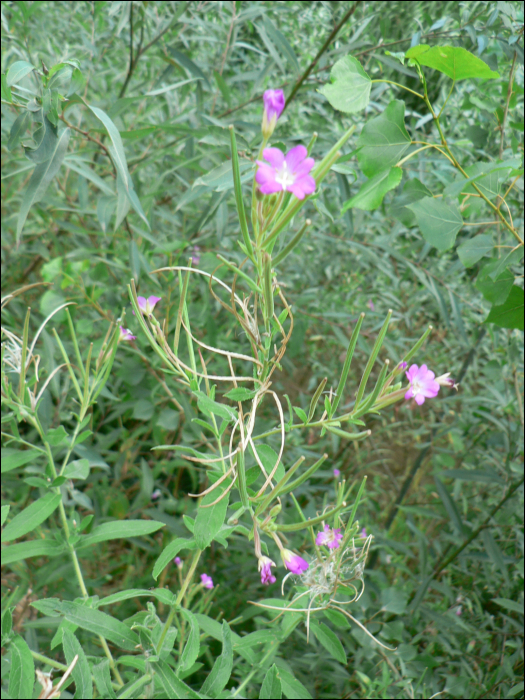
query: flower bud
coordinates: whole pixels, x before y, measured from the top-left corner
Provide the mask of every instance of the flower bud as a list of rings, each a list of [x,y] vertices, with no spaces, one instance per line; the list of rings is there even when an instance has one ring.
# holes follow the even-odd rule
[[[276,123],[283,111],[285,106],[285,99],[283,91],[279,89],[275,90],[266,90],[263,96],[264,106],[262,125],[262,131],[265,142],[269,139],[273,133]]]

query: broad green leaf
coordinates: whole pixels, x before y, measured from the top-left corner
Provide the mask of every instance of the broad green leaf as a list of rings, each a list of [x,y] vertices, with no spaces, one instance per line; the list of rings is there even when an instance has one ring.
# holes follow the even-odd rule
[[[200,638],[199,625],[197,620],[192,612],[183,608],[179,611],[189,624],[189,634],[187,634],[187,638],[179,663],[177,672],[180,674],[192,667],[199,655],[200,647]]]
[[[69,479],[78,479],[85,480],[89,476],[90,470],[90,465],[88,459],[78,459],[80,460],[75,460],[67,464],[63,472],[63,476],[67,477]]]
[[[8,87],[9,87],[17,83],[21,80],[32,71],[36,69],[34,66],[26,61],[20,60],[22,61],[17,61],[11,65],[7,73],[6,78],[6,83]]]
[[[8,542],[18,538],[32,531],[48,518],[55,510],[62,499],[61,493],[56,493],[50,491],[27,507],[13,518],[3,530],[1,536],[1,542]]]
[[[283,693],[289,700],[312,700],[312,697],[304,685],[289,672],[283,668],[279,668],[278,671],[279,676]]]
[[[523,288],[513,285],[507,298],[502,305],[493,306],[488,316],[485,320],[485,323],[493,323],[498,326],[504,328],[524,330],[524,292]]]
[[[77,549],[83,547],[89,546],[99,542],[115,539],[145,536],[154,533],[166,524],[157,521],[137,520],[117,520],[104,523],[93,528],[90,534],[82,536],[80,540],[76,545]]]
[[[362,170],[367,177],[371,177],[396,165],[411,144],[411,139],[406,130],[404,123],[405,103],[400,100],[393,100],[381,114],[365,124],[357,141],[359,149],[357,157]]]
[[[7,565],[25,559],[36,557],[45,556],[50,557],[59,555],[65,551],[65,546],[54,541],[40,540],[33,540],[27,542],[11,545],[2,549],[2,565]]]
[[[519,245],[506,255],[498,260],[498,265],[497,263],[488,275],[494,280],[499,277],[502,272],[509,267],[520,263],[524,254],[524,245]]]
[[[524,607],[523,603],[519,603],[513,600],[505,598],[493,598],[494,602],[500,606],[505,608],[510,611],[515,612],[522,615],[524,614]]]
[[[9,684],[8,688],[9,698],[15,698],[25,700],[32,697],[35,675],[34,661],[28,645],[24,639],[17,634],[11,641],[9,649],[11,653],[11,667],[9,675]]]
[[[407,206],[425,197],[432,197],[432,192],[422,183],[418,179],[414,178],[406,182],[403,188],[401,195],[396,196],[388,210],[389,214],[399,220],[407,227],[414,225],[415,221],[415,215]]]
[[[223,619],[222,626],[222,651],[220,656],[216,660],[212,670],[206,679],[200,691],[202,694],[217,697],[225,687],[230,678],[233,665],[233,653],[231,631],[227,622]]]
[[[314,620],[310,620],[310,630],[316,638],[329,653],[334,658],[341,664],[346,665],[347,663],[347,657],[343,645],[335,633],[327,626]]]
[[[382,611],[398,614],[403,614],[406,610],[408,595],[406,592],[397,588],[391,587],[382,590],[381,595]]]
[[[93,677],[97,688],[98,694],[100,698],[107,698],[111,700],[117,697],[112,686],[109,662],[109,659],[104,659],[98,664],[92,666]]]
[[[19,214],[16,237],[18,243],[28,214],[32,205],[40,201],[46,192],[50,183],[58,172],[67,151],[71,131],[67,128],[62,131],[57,140],[51,158],[47,161],[42,163],[38,163],[33,172],[23,196]]]
[[[10,510],[10,506],[8,505],[4,505],[6,506],[1,506],[1,526],[3,526],[8,516],[9,510]]]
[[[78,655],[78,659],[72,671],[72,676],[74,680],[76,688],[74,698],[85,699],[89,700],[93,698],[93,685],[91,675],[90,667],[83,649],[75,635],[68,629],[63,630],[62,642],[64,653],[68,666],[71,664],[75,656]]]
[[[405,53],[406,58],[414,58],[421,65],[429,67],[445,74],[455,81],[471,78],[480,78],[487,79],[499,77],[499,73],[492,71],[485,62],[462,47],[446,46],[435,46],[431,48],[421,45],[410,49]]]
[[[12,448],[1,448],[1,474],[5,473],[24,465],[30,462],[34,462],[38,457],[42,455],[42,451],[33,449],[22,451]]]
[[[259,700],[280,700],[282,697],[282,693],[281,682],[279,676],[279,671],[274,663],[267,672],[263,681],[259,695]]]
[[[68,434],[62,425],[61,425],[56,428],[53,428],[47,431],[45,437],[47,442],[52,446],[57,446],[61,444],[65,441],[68,436]]]
[[[509,173],[520,167],[521,163],[520,159],[515,158],[497,163],[485,162],[478,162],[465,168],[465,173],[469,176],[466,179],[462,176],[445,187],[444,194],[452,196],[456,196],[464,192],[475,192],[474,182],[487,198],[492,198],[496,196],[500,190],[499,181],[507,179]]]
[[[463,265],[467,268],[471,267],[483,257],[489,254],[494,249],[494,243],[491,235],[479,234],[460,245],[457,250],[460,259]]]
[[[198,548],[202,550],[209,546],[211,542],[219,532],[224,522],[229,500],[229,494],[223,495],[231,480],[227,478],[213,490],[205,495],[198,509],[195,522],[194,533],[195,540]],[[208,507],[202,507],[214,502],[220,498],[219,502],[212,506]]]
[[[448,205],[431,197],[426,197],[406,207],[414,212],[419,227],[425,240],[442,252],[449,249],[454,245],[457,234],[463,225],[463,221],[459,209],[454,205]]]
[[[236,387],[225,394],[224,396],[229,399],[233,401],[244,401],[253,399],[257,392],[254,390],[249,390],[243,387]]]
[[[193,549],[197,546],[194,540],[188,540],[184,538],[178,538],[166,546],[156,561],[153,570],[152,575],[155,580],[159,577],[158,576],[164,569],[174,558],[178,553],[184,549]]]
[[[343,629],[347,629],[351,626],[345,615],[338,611],[329,609],[324,609],[323,613],[328,620],[333,624],[338,627]]]
[[[268,445],[257,445],[257,452],[266,472],[268,476],[277,463],[278,455],[272,447]],[[281,480],[285,475],[285,469],[281,459],[274,476],[274,480],[277,482]],[[304,418],[307,418],[306,414]]]
[[[351,56],[346,56],[335,63],[330,72],[331,83],[322,87],[319,92],[324,95],[335,109],[347,113],[354,113],[363,109],[369,104],[370,92],[372,83],[370,78],[364,70],[358,60]]]
[[[77,602],[69,601],[61,601],[55,598],[49,598],[30,604],[45,615],[51,614],[64,616],[70,622],[94,634],[99,635],[110,641],[119,648],[134,651],[139,641],[138,637],[128,626],[107,614]]]
[[[28,111],[24,111],[17,117],[12,126],[9,135],[7,146],[8,151],[12,152],[18,145],[21,139],[24,135],[31,121],[31,113]]]
[[[509,269],[505,269],[494,281],[490,275],[494,269],[499,266],[499,260],[494,260],[489,262],[483,267],[478,275],[475,286],[481,293],[486,300],[496,305],[500,305],[504,303],[508,296],[515,280],[515,276]]]
[[[155,598],[164,604],[170,606],[174,604],[175,600],[175,594],[166,589],[128,589],[108,596],[98,601],[97,607],[114,604],[114,603],[133,598],[142,597],[150,597]]]
[[[178,678],[173,670],[166,661],[160,660],[153,666],[155,674],[159,679],[163,686],[168,698],[183,699],[197,699],[203,696],[194,691],[186,684]]]
[[[394,167],[379,173],[363,184],[359,192],[351,198],[345,202],[341,210],[341,215],[349,209],[356,208],[368,211],[374,210],[380,206],[386,193],[396,187],[401,180],[403,171],[398,167]]]

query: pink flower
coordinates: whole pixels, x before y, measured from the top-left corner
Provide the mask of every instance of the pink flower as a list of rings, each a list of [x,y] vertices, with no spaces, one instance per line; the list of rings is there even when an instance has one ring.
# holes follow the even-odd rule
[[[273,90],[271,89],[264,92],[263,96],[264,108],[262,127],[263,134],[266,140],[268,140],[274,131],[276,123],[283,111],[285,106],[285,99],[283,91],[280,89]]]
[[[439,383],[435,380],[435,376],[434,372],[430,371],[425,364],[420,367],[414,363],[405,374],[411,385],[405,395],[405,399],[409,399],[414,398],[418,405],[422,405],[426,398],[433,398],[437,396],[440,388]]]
[[[174,562],[178,568],[182,568],[183,564],[181,558],[178,556],[177,555],[174,559]]]
[[[462,614],[462,607],[463,606],[459,605],[456,610],[455,613],[457,616],[461,616]]]
[[[121,326],[119,326],[120,330],[120,336],[119,341],[131,341],[136,339],[136,336],[132,335],[130,330],[125,328]]]
[[[298,145],[288,151],[286,156],[277,148],[267,148],[263,150],[263,156],[269,164],[262,161],[256,161],[259,167],[256,174],[256,180],[260,187],[260,191],[264,194],[271,194],[283,191],[289,191],[299,199],[304,199],[305,195],[310,195],[315,191],[316,183],[310,172],[314,166],[314,159],[307,156],[307,148],[302,145]]]
[[[191,257],[192,261],[195,265],[198,265],[200,261],[200,250],[201,250],[200,246],[196,245],[192,247],[192,253]]]
[[[333,470],[333,474],[336,478],[340,476],[341,473],[339,469],[335,468]]]
[[[290,571],[295,574],[299,575],[308,569],[309,565],[303,558],[287,549],[283,548],[281,551],[281,556],[285,567]]]
[[[206,574],[201,574],[200,579],[201,577],[201,585],[206,588],[211,589],[214,587],[213,581],[211,577]]]
[[[373,311],[375,310],[375,306],[373,301],[370,299],[367,303],[368,309],[369,307],[371,311]]]
[[[318,533],[315,542],[317,546],[325,545],[332,549],[338,548],[343,537],[342,533],[340,528],[336,529],[332,529],[325,523],[324,530]]]
[[[363,527],[361,531],[360,536],[362,539],[366,539],[367,537],[367,532],[365,527]]]
[[[445,386],[451,388],[458,389],[459,384],[456,384],[455,380],[450,377],[450,372],[436,378],[436,382],[441,386]]]
[[[162,494],[160,490],[159,489],[155,489],[152,493],[151,496],[151,500],[157,500]]]
[[[276,578],[271,571],[271,567],[276,565],[272,560],[265,556],[261,556],[258,561],[258,569],[261,575],[261,582],[266,585],[272,584],[276,582]]]
[[[147,298],[140,296],[137,297],[139,309],[146,315],[151,315],[155,306],[161,299],[160,297],[152,296]],[[135,314],[134,310],[132,314]]]

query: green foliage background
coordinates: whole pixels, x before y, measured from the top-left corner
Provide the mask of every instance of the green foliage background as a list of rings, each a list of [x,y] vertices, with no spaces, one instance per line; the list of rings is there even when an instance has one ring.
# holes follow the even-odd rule
[[[153,567],[163,549],[176,538],[187,537],[196,502],[187,495],[207,488],[205,471],[173,451],[151,452],[155,445],[202,445],[196,402],[175,381],[149,347],[129,307],[127,285],[132,277],[140,294],[162,296],[158,318],[178,313],[178,280],[152,271],[199,256],[198,268],[212,273],[221,255],[240,264],[238,216],[234,204],[228,124],[234,124],[247,189],[259,145],[263,90],[282,86],[291,101],[273,137],[287,149],[318,134],[312,154],[318,162],[352,123],[358,128],[305,213],[313,222],[301,243],[279,268],[279,280],[295,313],[294,333],[272,388],[304,411],[323,377],[335,387],[355,321],[366,311],[345,398],[350,401],[388,309],[394,314],[379,360],[397,362],[430,322],[434,330],[414,361],[460,379],[459,392],[445,390],[419,408],[404,402],[366,420],[372,438],[359,444],[311,429],[290,433],[287,462],[329,454],[321,470],[294,492],[305,516],[314,518],[334,497],[334,467],[350,482],[369,477],[357,517],[374,539],[365,574],[366,591],[351,613],[395,653],[382,650],[360,628],[333,614],[316,618],[307,644],[304,615],[287,613],[280,621],[247,602],[281,598],[279,583],[267,590],[259,582],[252,543],[238,533],[207,548],[196,572],[212,575],[215,589],[192,591],[198,654],[179,676],[198,697],[389,697],[521,697],[523,693],[523,366],[521,248],[480,198],[460,199],[455,170],[443,155],[428,148],[404,163],[401,185],[384,191],[374,206],[357,207],[354,200],[375,170],[355,153],[367,133],[362,127],[395,100],[404,100],[404,124],[412,140],[440,142],[436,126],[412,91],[421,89],[416,70],[393,55],[420,44],[464,47],[501,76],[496,80],[461,80],[450,95],[441,123],[449,144],[470,178],[480,163],[511,162],[501,178],[492,172],[483,181],[484,192],[504,197],[516,231],[523,237],[523,10],[517,2],[360,2],[330,41],[326,41],[353,5],[339,2],[8,2],[2,3],[2,296],[13,295],[3,309],[3,328],[32,341],[44,319],[66,301],[78,340],[78,358],[65,309],[58,312],[42,330],[35,349],[43,394],[37,413],[59,461],[71,458],[68,476],[58,483],[68,520],[87,535],[106,523],[109,537],[96,537],[78,553],[89,597],[149,588],[156,607],[138,595],[111,598],[104,610],[113,617],[117,637],[137,623],[152,627],[167,617],[170,602],[161,589],[177,593],[182,579],[174,563],[163,569],[154,590]],[[3,550],[2,682],[7,697],[32,697],[35,666],[61,674],[82,645],[76,675],[63,697],[128,697],[185,697],[166,655],[153,671],[148,656],[107,636],[124,685],[118,683],[94,630],[96,599],[82,607],[71,558],[61,547],[59,522],[37,433],[23,416],[3,406],[2,506],[9,505],[8,526],[36,501],[50,512]],[[101,351],[108,327],[125,313],[123,323],[139,337],[133,344],[119,344],[109,379],[85,417],[83,437],[68,449],[79,404],[59,347],[61,343],[77,369]],[[205,343],[243,352],[246,344],[231,319],[209,295],[207,282],[194,279],[187,304],[194,334]],[[368,108],[342,114],[320,93],[335,62],[347,55],[357,58],[370,77],[399,84],[372,83]],[[428,213],[405,184],[415,178],[445,205],[461,209],[464,221],[449,246],[438,246],[418,218]],[[441,108],[452,84],[445,74],[425,69],[429,100]],[[234,665],[221,688],[210,672],[216,660],[230,657]],[[192,618],[179,622],[174,654],[182,653]],[[17,61],[36,67],[15,80],[8,72]],[[295,504],[283,500],[283,522],[294,520]],[[68,601],[68,623],[60,620],[64,609],[41,599]],[[301,552],[312,545],[299,534],[289,540]],[[48,122],[31,121],[46,99]],[[6,381],[17,387],[17,372],[7,372]]]

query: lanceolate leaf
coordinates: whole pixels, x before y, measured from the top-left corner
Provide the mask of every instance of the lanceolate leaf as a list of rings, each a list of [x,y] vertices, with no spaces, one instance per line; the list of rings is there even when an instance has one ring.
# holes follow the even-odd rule
[[[35,70],[34,66],[26,61],[20,60],[22,61],[17,61],[11,65],[7,73],[6,78],[6,82],[7,86],[11,86],[17,83],[21,80],[32,71]]]
[[[402,176],[402,169],[398,167],[394,167],[379,173],[363,184],[359,192],[345,203],[341,211],[341,214],[352,208],[356,208],[368,211],[378,208],[382,202],[386,193],[397,186],[401,180]]]
[[[33,687],[35,676],[34,662],[28,645],[24,639],[20,636],[16,635],[11,642],[10,646],[11,656],[11,669],[9,675],[9,683],[8,692],[10,698],[24,699],[32,697]]]
[[[368,104],[370,98],[371,80],[357,59],[351,56],[346,56],[335,63],[330,72],[331,83],[322,87],[319,92],[324,95],[335,109],[347,113],[352,113],[363,110]]]
[[[63,629],[62,643],[67,664],[70,665],[73,661],[74,657],[78,654],[78,659],[71,674],[74,680],[76,689],[75,697],[89,699],[93,698],[93,685],[91,675],[90,667],[84,651],[75,635],[68,629]]]
[[[195,540],[188,540],[184,538],[178,538],[165,547],[154,566],[152,575],[155,580],[159,577],[158,576],[168,564],[173,561],[174,557],[183,549],[194,549],[196,545]]]
[[[23,111],[15,120],[11,128],[7,145],[7,149],[11,152],[18,146],[20,140],[24,135],[31,120],[31,113],[27,111]]]
[[[67,151],[70,135],[70,131],[67,127],[60,135],[57,140],[50,159],[37,165],[29,181],[27,188],[24,193],[18,219],[17,232],[17,243],[18,243],[29,211],[32,205],[41,200],[52,180],[58,172]]]
[[[222,624],[222,653],[216,660],[213,668],[211,672],[207,677],[201,689],[200,693],[214,697],[218,697],[219,693],[223,690],[230,677],[233,664],[233,653],[231,633],[228,623],[224,620]]]
[[[219,502],[209,507],[203,507],[219,499],[227,487],[230,483],[230,478],[226,479],[213,490],[204,496],[197,512],[197,516],[195,521],[194,534],[198,549],[204,549],[209,546],[211,542],[215,537],[224,523],[229,500],[229,493],[221,498]]]
[[[113,539],[136,537],[149,535],[166,525],[160,522],[144,520],[122,520],[118,521],[107,522],[93,528],[90,534],[83,536],[76,546],[78,548],[92,545],[96,543]]]
[[[404,126],[405,102],[398,100],[392,100],[382,114],[366,123],[356,143],[360,148],[357,157],[362,170],[365,175],[370,177],[395,165],[410,146],[411,140]]]
[[[50,516],[58,506],[62,498],[60,493],[53,492],[49,492],[35,501],[17,515],[11,521],[4,529],[1,536],[1,542],[7,542],[19,538],[33,530]]]
[[[28,558],[45,556],[50,557],[60,555],[65,549],[63,545],[51,540],[32,540],[27,542],[11,545],[2,550],[2,564],[6,565]]]

